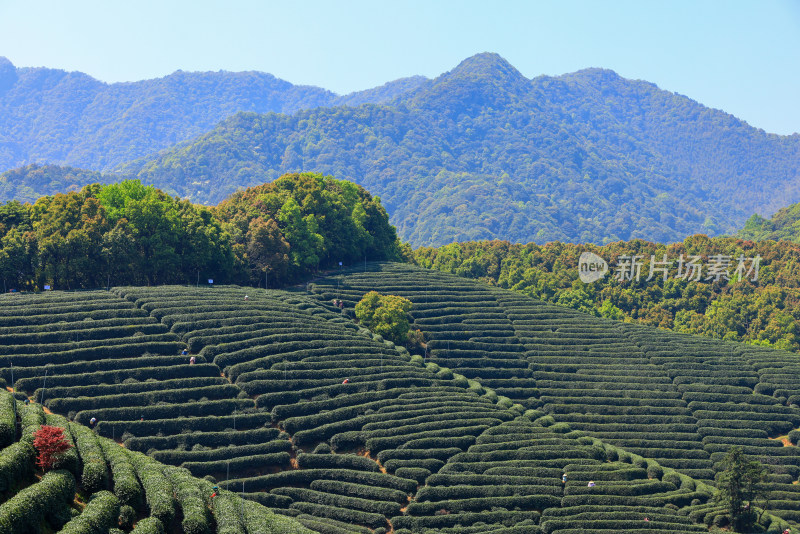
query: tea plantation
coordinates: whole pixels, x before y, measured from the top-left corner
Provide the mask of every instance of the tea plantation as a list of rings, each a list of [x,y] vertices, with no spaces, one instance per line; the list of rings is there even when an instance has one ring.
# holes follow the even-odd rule
[[[449,275],[398,264],[378,263],[312,282],[304,292],[232,287],[117,287],[109,291],[0,295],[0,375],[7,385],[63,417],[77,445],[73,478],[109,503],[130,501],[136,482],[145,494],[134,508],[140,516],[158,517],[163,503],[172,499],[174,511],[162,517],[168,531],[184,532],[179,475],[201,490],[193,505],[209,517],[208,529],[223,531],[215,509],[237,510],[231,490],[249,500],[245,506],[293,517],[292,527],[324,533],[454,533],[701,532],[724,520],[721,509],[710,502],[715,465],[733,443],[770,466],[773,500],[761,523],[768,532],[780,532],[800,517],[798,449],[774,439],[800,426],[798,362],[792,354],[690,337],[602,320]],[[370,289],[411,299],[414,327],[426,332],[427,349],[418,356],[359,327],[351,318],[354,304]],[[217,483],[231,500],[210,502],[205,492]],[[13,502],[25,489],[13,488],[0,494],[1,507]],[[224,532],[262,532],[241,519]],[[20,463],[3,451],[7,470]],[[331,304],[332,298],[346,301],[343,312]],[[147,496],[147,487],[160,488],[159,498]]]
[[[162,534],[169,531],[199,534],[226,533],[303,534],[311,532],[292,519],[273,513],[266,508],[228,491],[216,491],[212,482],[195,478],[185,469],[166,466],[141,453],[129,451],[110,440],[98,436],[89,429],[55,414],[46,413],[38,403],[27,405],[15,400],[11,393],[2,391],[0,398],[0,532],[19,534],[46,532],[60,532],[66,534],[88,534],[133,532],[137,534]],[[71,446],[53,468],[42,475],[35,465],[36,454],[33,435],[43,425],[60,427]]]

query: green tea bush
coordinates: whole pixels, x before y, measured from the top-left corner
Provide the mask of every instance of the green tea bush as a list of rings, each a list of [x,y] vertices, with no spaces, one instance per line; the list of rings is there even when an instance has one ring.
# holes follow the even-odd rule
[[[91,499],[81,513],[81,514],[69,521],[59,532],[63,534],[105,534],[109,528],[117,524],[120,513],[120,503],[116,496],[112,493],[108,491],[101,491],[92,495]]]

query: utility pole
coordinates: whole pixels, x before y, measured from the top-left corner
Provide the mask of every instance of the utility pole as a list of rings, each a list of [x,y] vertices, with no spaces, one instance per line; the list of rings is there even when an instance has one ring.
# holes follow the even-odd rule
[[[242,488],[240,504],[240,509],[241,521],[244,526],[244,493],[245,483],[246,482],[242,481]]]
[[[46,379],[48,370],[46,369],[45,371],[42,390],[40,397],[40,403],[43,407],[44,405],[44,397],[46,386]]]
[[[13,394],[15,390],[15,385],[13,369],[13,363],[11,363],[11,368],[12,388],[12,402],[14,410],[14,427],[15,435],[16,437],[17,411],[16,402],[16,398]]]

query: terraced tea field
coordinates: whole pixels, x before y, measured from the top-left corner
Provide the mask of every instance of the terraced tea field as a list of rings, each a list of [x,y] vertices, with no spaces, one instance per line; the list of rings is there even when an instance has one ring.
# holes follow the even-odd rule
[[[368,273],[356,270],[316,282],[310,287],[323,303],[332,298],[343,299],[349,309],[368,291],[400,295],[413,301],[413,327],[426,333],[429,360],[475,380],[517,403],[542,411],[552,423],[562,423],[589,436],[593,436],[701,480],[713,481],[715,464],[734,443],[772,468],[770,481],[777,494],[773,507],[784,517],[800,520],[800,494],[795,483],[800,475],[800,451],[772,439],[800,426],[798,356],[792,353],[674,333],[641,326],[600,319],[461,278],[403,265],[375,264]]]
[[[351,271],[309,285],[310,293],[231,287],[120,287],[107,291],[0,296],[0,374],[6,383],[73,421],[74,432],[116,441],[119,445],[99,449],[105,461],[118,450],[143,453],[156,462],[183,468],[299,521],[307,528],[321,533],[496,532],[633,532],[656,529],[674,533],[703,531],[721,511],[709,503],[715,461],[734,442],[767,459],[775,472],[771,482],[782,492],[777,514],[793,520],[797,454],[769,438],[798,426],[790,376],[795,363],[782,353],[721,344],[706,346],[702,357],[692,338],[659,339],[662,333],[594,319],[462,279],[403,265],[373,264],[366,273]],[[427,354],[415,355],[356,326],[348,315],[361,295],[372,289],[411,298],[415,325],[429,335]],[[694,367],[679,365],[687,350],[698,350]],[[786,527],[781,520],[765,516],[772,532]],[[344,313],[330,305],[332,297],[346,300]],[[735,368],[737,384],[717,379]],[[117,492],[113,471],[106,481]]]
[[[195,478],[185,469],[166,466],[143,454],[129,451],[110,440],[99,437],[87,428],[54,414],[46,414],[38,404],[26,405],[15,400],[11,393],[3,391],[0,397],[0,532],[19,534],[54,532],[69,534],[119,533],[129,531],[139,534],[155,534],[175,531],[193,534],[253,533],[270,534],[306,534],[312,532],[295,521],[271,512],[267,508],[226,491],[216,491],[212,482]],[[72,447],[53,468],[41,476],[35,464],[34,433],[43,425],[59,427]]]

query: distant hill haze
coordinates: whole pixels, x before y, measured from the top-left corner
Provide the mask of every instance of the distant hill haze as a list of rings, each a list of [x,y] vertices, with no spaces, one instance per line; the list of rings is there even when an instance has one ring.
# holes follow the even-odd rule
[[[127,83],[106,84],[83,73],[44,68],[17,68],[7,59],[0,56],[0,172],[32,163],[68,165],[97,170],[108,170],[123,162],[150,154],[206,132],[222,120],[240,111],[290,113],[303,109],[344,104],[359,105],[365,102],[384,102],[424,81],[423,77],[401,79],[377,88],[342,96],[318,87],[293,85],[270,74],[258,72],[177,72],[161,78]]]
[[[485,53],[468,58],[451,71],[432,80],[416,77],[343,98],[320,89],[292,85],[261,73],[178,73],[153,81],[106,85],[80,74],[0,66],[0,137],[0,161],[9,166],[48,161],[132,175],[198,203],[214,204],[238,188],[270,181],[289,171],[316,171],[357,182],[381,197],[401,238],[416,246],[468,240],[500,238],[518,242],[568,241],[601,243],[638,238],[669,243],[699,232],[712,235],[736,232],[753,213],[769,215],[788,203],[800,201],[800,135],[778,136],[752,127],[730,115],[643,81],[627,80],[608,70],[588,69],[562,76],[527,79],[499,55]],[[135,158],[196,134],[221,117],[242,109],[206,133],[161,152],[119,165],[122,160]],[[74,120],[48,121],[44,103],[56,101],[74,113]],[[6,136],[9,108],[19,115],[18,134]],[[32,134],[22,126],[22,117],[44,133]],[[38,155],[24,155],[21,147],[37,145]],[[117,113],[91,114],[102,104]],[[79,123],[82,132],[68,136],[65,131]],[[79,140],[60,146],[59,136]],[[135,90],[150,91],[148,98]],[[101,115],[105,123],[91,121]]]

